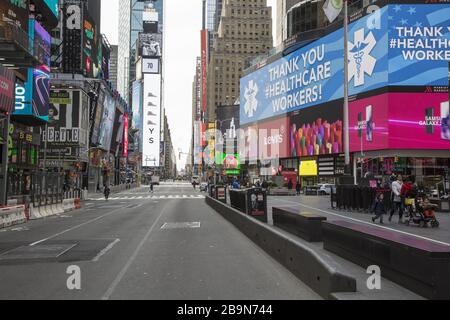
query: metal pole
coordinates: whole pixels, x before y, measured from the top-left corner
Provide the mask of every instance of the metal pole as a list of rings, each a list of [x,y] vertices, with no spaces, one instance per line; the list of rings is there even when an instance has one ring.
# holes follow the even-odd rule
[[[48,195],[47,188],[47,178],[46,173],[47,155],[47,151],[48,133],[48,125],[46,122],[45,127],[45,131],[44,138],[45,136],[44,149],[44,154],[43,173],[43,182],[45,193],[46,198],[45,203],[46,206],[47,202],[47,193]]]
[[[4,139],[4,143],[2,146],[2,163],[1,174],[2,176],[0,188],[0,205],[7,205],[7,190],[8,168],[8,142],[9,132],[10,116],[8,112],[4,120],[4,126],[3,130],[2,135]]]
[[[348,82],[349,84],[348,59],[348,12],[348,0],[344,0],[344,140],[345,160],[346,174],[350,174],[350,159],[349,136],[349,89]]]

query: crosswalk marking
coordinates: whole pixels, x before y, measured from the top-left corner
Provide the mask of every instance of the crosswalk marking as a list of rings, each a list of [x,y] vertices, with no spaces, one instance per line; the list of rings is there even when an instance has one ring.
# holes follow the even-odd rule
[[[172,199],[185,200],[192,200],[205,199],[205,195],[146,195],[148,196],[132,197],[131,196],[115,197],[109,198],[110,201],[125,200],[149,200],[151,199],[156,200],[168,200]],[[86,199],[89,201],[105,201],[105,199],[103,198],[99,198],[95,199]]]

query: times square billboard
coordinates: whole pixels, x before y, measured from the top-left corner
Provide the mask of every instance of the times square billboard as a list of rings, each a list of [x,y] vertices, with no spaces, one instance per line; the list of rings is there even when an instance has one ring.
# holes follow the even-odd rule
[[[399,5],[389,4],[374,12],[363,17],[349,25],[349,95],[353,96],[389,86],[449,86],[448,80],[450,53],[450,6],[446,4],[417,4]],[[343,30],[340,29],[242,78],[240,89],[241,105],[240,116],[242,125],[247,125],[271,118],[344,98]]]

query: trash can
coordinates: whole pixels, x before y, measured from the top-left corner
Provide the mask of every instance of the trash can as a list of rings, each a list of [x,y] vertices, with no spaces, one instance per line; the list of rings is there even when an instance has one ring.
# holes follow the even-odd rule
[[[215,186],[215,199],[221,202],[226,204],[227,203],[227,199],[226,186]]]
[[[253,188],[247,190],[247,214],[258,220],[266,223],[268,222],[267,211],[267,193],[260,188]]]

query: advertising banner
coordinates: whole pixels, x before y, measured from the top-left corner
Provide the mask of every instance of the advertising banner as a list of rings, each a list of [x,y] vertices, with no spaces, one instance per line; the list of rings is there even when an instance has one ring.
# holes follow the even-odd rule
[[[22,1],[0,1],[0,21],[7,22],[17,26],[25,31],[25,33],[28,33],[28,24],[29,16],[28,12],[29,2],[28,0],[24,0]]]
[[[49,104],[50,78],[48,73],[39,69],[35,69],[27,68],[27,80],[24,84],[16,83],[15,88],[15,110],[13,114],[19,116],[34,116],[44,121],[48,121],[49,109]]]
[[[84,12],[83,33],[83,69],[85,77],[90,78],[100,78],[101,74],[102,66],[103,62],[102,51],[102,44],[101,37],[98,31],[99,27],[95,25],[93,20],[87,12]]]
[[[201,145],[201,139],[202,141],[201,133],[201,129],[202,125],[201,121],[195,121],[194,124],[194,165],[202,165],[203,163],[203,149]]]
[[[389,81],[391,85],[406,86],[448,86],[448,61],[450,61],[450,5],[444,4],[389,5]]]
[[[63,71],[66,73],[82,73],[82,27],[83,5],[80,0],[66,0],[64,2],[63,33]]]
[[[407,5],[388,5],[354,22],[349,25],[349,92],[350,96],[388,86],[448,86],[448,63],[450,56],[450,29],[450,10],[447,4],[409,4]],[[343,98],[344,93],[343,30],[339,29],[276,61],[242,78],[240,87],[241,107],[241,124],[246,124]]]
[[[284,117],[279,119],[258,123],[259,149],[259,159],[275,159],[286,158],[290,157],[289,148],[289,131],[290,123],[288,117]]]
[[[337,101],[297,111],[292,114],[290,120],[291,124],[290,131],[290,151],[289,155],[293,157],[316,156],[321,155],[338,154],[343,152],[343,101]]]
[[[135,143],[137,143],[137,150],[142,153],[142,139],[143,141],[142,120],[143,105],[142,98],[142,86],[140,81],[134,81],[132,88],[132,110],[133,114],[132,123],[132,128],[138,130],[139,137]]]
[[[113,132],[113,128],[115,119],[115,115],[116,103],[113,97],[107,92],[104,100],[104,104],[102,118],[100,128],[99,144],[99,148],[109,152],[110,151],[111,143]]]
[[[128,157],[128,152],[129,142],[128,137],[129,121],[129,117],[128,113],[125,113],[124,118],[124,124],[123,143],[124,146],[123,151],[123,157],[126,158]]]
[[[51,36],[38,22],[31,18],[30,23],[30,30],[34,30],[31,33],[31,38],[33,39],[34,49],[34,54],[37,59],[43,63],[46,67],[50,68],[51,58]]]
[[[349,128],[350,140],[350,152],[355,152],[377,150],[387,149],[389,145],[389,105],[389,95],[386,94],[376,96],[351,102],[349,108],[349,120],[350,124]]]
[[[91,100],[96,105],[91,105],[93,114],[90,120],[91,121],[92,119],[90,132],[91,134],[91,144],[95,146],[98,145],[99,141],[99,137],[100,131],[99,133],[102,117],[103,109],[105,96],[105,92],[103,86],[99,86],[100,88],[98,91],[98,95],[97,99],[93,101]]]
[[[205,29],[201,31],[201,96],[202,112],[205,113],[207,108],[207,79],[208,57],[208,42],[209,44],[208,30]]]
[[[138,52],[140,56],[145,57],[161,57],[162,55],[162,34],[155,33],[153,34],[139,33],[139,47]]]
[[[0,65],[0,111],[10,113],[14,112],[15,105],[15,77],[14,73],[10,70]]]
[[[79,90],[52,90],[50,93],[50,104],[48,128],[47,132],[44,132],[43,141],[47,141],[50,146],[61,146],[65,147],[88,146],[89,112],[88,98],[85,93]]]
[[[429,149],[450,150],[450,125],[449,98],[448,93],[389,93],[389,142],[390,148],[399,149]]]
[[[34,115],[45,121],[48,121],[49,109],[50,80],[49,69],[45,68],[48,72],[44,71],[43,72],[44,68],[41,69],[34,69],[32,73],[33,77],[33,82],[32,86],[33,90],[32,96],[33,112]]]
[[[159,74],[160,72],[160,60],[157,58],[142,58],[142,73],[145,74]]]
[[[161,130],[161,75],[157,74],[153,75],[147,73],[144,77],[143,102],[143,129],[142,127],[143,135],[143,167],[160,167],[160,152]]]
[[[56,18],[60,17],[59,16],[59,7],[58,0],[44,0],[45,3],[49,8]]]
[[[385,149],[411,149],[434,150],[450,150],[450,115],[448,93],[388,93],[352,102],[350,106],[350,142],[351,152],[367,151]]]

